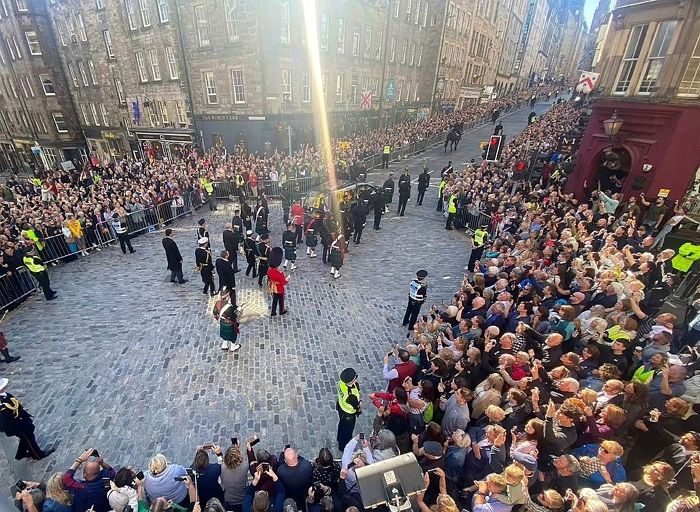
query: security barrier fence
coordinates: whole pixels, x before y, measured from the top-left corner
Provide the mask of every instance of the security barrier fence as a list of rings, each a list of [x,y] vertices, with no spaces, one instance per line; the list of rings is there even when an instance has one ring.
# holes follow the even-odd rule
[[[37,284],[29,272],[25,267],[20,267],[12,271],[0,276],[0,310],[4,310],[9,309],[18,305],[27,297],[36,291]]]

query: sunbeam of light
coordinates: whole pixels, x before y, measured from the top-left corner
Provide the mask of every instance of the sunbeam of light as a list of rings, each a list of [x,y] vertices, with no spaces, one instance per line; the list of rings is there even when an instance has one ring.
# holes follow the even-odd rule
[[[317,15],[316,0],[303,0],[303,9],[307,46],[307,54],[311,76],[312,90],[312,108],[314,116],[314,123],[317,143],[320,147],[328,178],[331,193],[334,198],[331,202],[334,217],[338,222],[340,218],[339,202],[335,196],[335,192],[338,188],[331,143],[331,137],[328,123],[326,107],[323,91],[321,63],[319,49],[319,41],[317,25]]]

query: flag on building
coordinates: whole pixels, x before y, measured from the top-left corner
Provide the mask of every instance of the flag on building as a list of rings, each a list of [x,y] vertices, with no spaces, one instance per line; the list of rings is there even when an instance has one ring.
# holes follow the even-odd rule
[[[363,110],[370,110],[372,106],[372,91],[363,91],[360,95],[360,109]]]
[[[576,86],[576,91],[581,93],[588,94],[594,90],[596,82],[599,76],[599,73],[589,72],[582,72],[579,80]]]

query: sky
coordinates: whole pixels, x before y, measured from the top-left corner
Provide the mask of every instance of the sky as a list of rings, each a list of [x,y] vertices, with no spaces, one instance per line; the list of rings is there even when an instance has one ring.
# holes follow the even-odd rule
[[[598,0],[586,0],[584,7],[584,17],[589,28],[591,25],[593,15],[598,3]]]

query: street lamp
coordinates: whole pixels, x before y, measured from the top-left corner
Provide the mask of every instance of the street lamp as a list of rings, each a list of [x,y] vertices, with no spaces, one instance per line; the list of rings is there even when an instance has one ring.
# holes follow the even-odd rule
[[[624,122],[623,118],[619,118],[615,110],[611,117],[603,122],[605,134],[611,137],[616,136],[620,130]]]

